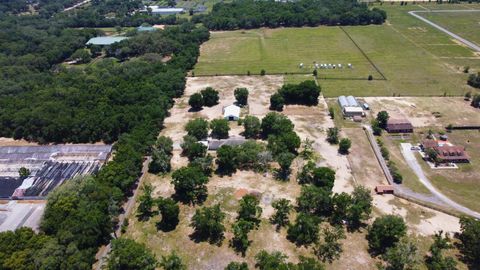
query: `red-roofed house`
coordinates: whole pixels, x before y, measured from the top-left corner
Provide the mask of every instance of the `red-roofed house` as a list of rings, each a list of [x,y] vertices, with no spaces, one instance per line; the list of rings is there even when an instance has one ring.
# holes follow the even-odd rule
[[[450,144],[444,143],[440,144],[434,140],[426,140],[422,142],[422,148],[425,152],[427,148],[428,149],[432,149],[436,151],[439,159],[443,162],[456,163],[466,163],[470,162],[470,158],[466,152],[464,146],[455,146]]]

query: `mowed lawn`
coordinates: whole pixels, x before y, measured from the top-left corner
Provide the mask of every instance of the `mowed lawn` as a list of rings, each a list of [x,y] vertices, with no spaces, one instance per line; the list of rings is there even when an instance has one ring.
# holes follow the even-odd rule
[[[471,163],[467,164],[459,164],[459,169],[445,170],[434,170],[424,167],[428,177],[438,190],[457,202],[475,211],[480,212],[480,204],[477,202],[480,195],[479,183],[480,177],[480,169],[479,165],[480,161],[480,132],[476,131],[463,131],[459,130],[448,133],[449,139],[453,144],[465,147],[467,153],[471,159]]]
[[[382,78],[340,27],[323,27],[305,28],[292,28],[244,30],[225,32],[213,32],[209,41],[202,46],[199,61],[194,70],[196,75],[244,75],[248,73],[257,74],[263,69],[269,74],[301,73],[312,74],[315,62],[319,64],[341,64],[343,69],[319,69],[319,77],[334,78],[367,79],[369,74],[378,79]],[[346,67],[349,62],[353,65],[352,69]],[[299,67],[300,63],[304,63],[304,68]]]
[[[473,12],[452,12],[430,13],[418,13],[423,17],[424,17],[441,26],[474,43],[480,46],[480,11],[477,11]],[[478,9],[480,10],[480,4]]]

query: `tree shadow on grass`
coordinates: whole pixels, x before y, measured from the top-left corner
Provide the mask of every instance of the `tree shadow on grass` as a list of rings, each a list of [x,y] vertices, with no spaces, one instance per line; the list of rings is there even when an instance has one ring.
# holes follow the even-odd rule
[[[170,232],[176,229],[177,226],[179,222],[177,219],[176,222],[172,223],[167,223],[162,220],[156,223],[157,230],[161,230],[163,232]]]
[[[196,243],[204,242],[208,242],[210,244],[215,245],[220,247],[221,246],[224,239],[225,238],[223,234],[221,235],[211,235],[203,233],[196,231],[193,232],[193,233],[189,235],[189,238]]]

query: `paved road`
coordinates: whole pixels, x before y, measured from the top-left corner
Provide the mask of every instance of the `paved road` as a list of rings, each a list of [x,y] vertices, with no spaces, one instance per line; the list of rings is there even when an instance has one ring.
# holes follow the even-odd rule
[[[474,217],[480,219],[480,213],[474,211],[455,202],[436,189],[431,183],[425,175],[413,152],[411,150],[412,145],[409,143],[401,143],[401,151],[407,163],[417,176],[421,182],[430,192],[441,200],[449,206],[458,211],[463,213]]]
[[[439,30],[449,35],[464,44],[469,47],[475,51],[480,52],[480,46],[457,35],[457,34],[453,33],[446,29],[421,16],[416,13],[426,13],[455,12],[480,12],[480,10],[433,10],[429,11],[425,10],[420,10],[418,11],[413,11],[407,12],[411,15],[430,25]]]

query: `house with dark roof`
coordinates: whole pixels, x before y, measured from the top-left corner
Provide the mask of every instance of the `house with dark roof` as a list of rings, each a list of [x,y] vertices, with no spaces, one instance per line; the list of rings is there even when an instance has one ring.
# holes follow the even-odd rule
[[[412,133],[413,131],[413,126],[407,119],[403,118],[396,118],[398,119],[393,118],[389,118],[387,122],[386,130],[390,133]]]
[[[214,139],[208,140],[208,150],[216,151],[219,148],[224,145],[235,146],[240,145],[248,141],[245,138],[241,137],[237,136],[239,137],[231,137],[227,139]]]

